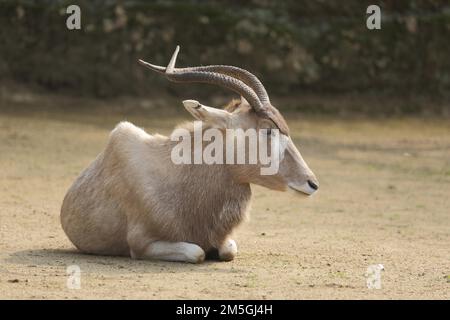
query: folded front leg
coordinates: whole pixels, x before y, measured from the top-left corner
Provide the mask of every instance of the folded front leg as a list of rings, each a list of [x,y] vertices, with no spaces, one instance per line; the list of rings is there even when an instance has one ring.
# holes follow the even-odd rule
[[[140,252],[142,254],[136,255],[131,248],[131,257],[139,259],[150,259],[168,261],[186,262],[193,263],[200,263],[204,261],[205,257],[205,253],[203,249],[199,246],[193,243],[181,242],[154,241],[149,243],[145,249]]]

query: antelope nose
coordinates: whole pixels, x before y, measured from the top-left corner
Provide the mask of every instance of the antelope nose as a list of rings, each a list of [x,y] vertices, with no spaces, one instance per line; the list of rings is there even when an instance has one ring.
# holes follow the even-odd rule
[[[315,190],[318,190],[318,185],[312,181],[310,180],[307,181],[307,182],[310,187]]]

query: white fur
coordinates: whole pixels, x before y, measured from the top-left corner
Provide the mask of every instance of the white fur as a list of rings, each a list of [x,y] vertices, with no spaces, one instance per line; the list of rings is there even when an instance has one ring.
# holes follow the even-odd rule
[[[219,249],[219,256],[221,260],[225,261],[229,261],[234,259],[234,258],[237,254],[237,246],[235,241],[231,239],[227,239],[224,243]]]
[[[303,185],[297,186],[293,184],[288,184],[289,188],[293,189],[294,190],[299,191],[307,195],[311,195],[315,193],[316,191],[316,190],[310,187],[308,183],[304,183]]]
[[[151,259],[155,259],[167,261],[173,261],[195,263],[200,263],[204,261],[205,257],[205,253],[202,248],[195,244],[184,242],[176,242],[156,241],[149,244],[147,248],[145,253],[145,257]]]

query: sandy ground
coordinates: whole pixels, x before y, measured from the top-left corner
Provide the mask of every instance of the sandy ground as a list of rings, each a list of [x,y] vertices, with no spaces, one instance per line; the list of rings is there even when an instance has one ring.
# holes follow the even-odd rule
[[[59,223],[59,209],[66,190],[78,174],[103,148],[109,132],[123,115],[105,116],[85,109],[80,113],[56,113],[35,111],[16,113],[4,112],[0,111],[0,298],[13,299],[49,299],[124,298],[153,299],[165,298],[264,299],[407,299],[450,299],[450,127],[447,120],[396,119],[386,120],[362,120],[302,119],[289,115],[288,120],[294,137],[303,155],[321,182],[321,190],[316,196],[306,199],[255,187],[251,218],[238,229],[235,236],[240,251],[236,260],[228,263],[208,262],[201,265],[147,261],[135,261],[125,258],[92,256],[79,254],[64,235]],[[181,119],[135,115],[128,119],[152,132],[166,133]],[[385,268],[381,279],[382,289],[367,289],[365,271],[372,264],[383,264]],[[66,269],[71,265],[78,265],[81,270],[81,289],[68,289]],[[179,117],[189,117],[181,113]]]

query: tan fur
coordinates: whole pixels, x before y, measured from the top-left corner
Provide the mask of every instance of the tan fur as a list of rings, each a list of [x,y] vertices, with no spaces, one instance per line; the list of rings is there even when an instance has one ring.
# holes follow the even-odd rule
[[[260,176],[259,165],[175,165],[171,160],[171,151],[176,143],[162,135],[151,135],[127,122],[121,122],[111,133],[105,149],[80,175],[68,191],[62,204],[61,215],[62,227],[73,244],[80,250],[87,253],[110,255],[122,255],[136,257],[145,257],[149,245],[156,241],[195,243],[205,251],[224,245],[235,227],[242,221],[248,211],[251,197],[250,183],[256,183],[277,190],[286,190],[289,174],[300,181],[313,177],[313,173],[287,155],[282,163],[279,174],[272,176]],[[267,126],[267,120],[260,119],[247,104],[234,101],[225,109],[232,110],[233,124],[241,128]],[[191,124],[186,124],[182,126],[192,130]],[[224,253],[224,260],[232,260]],[[211,125],[205,124],[204,129]]]

